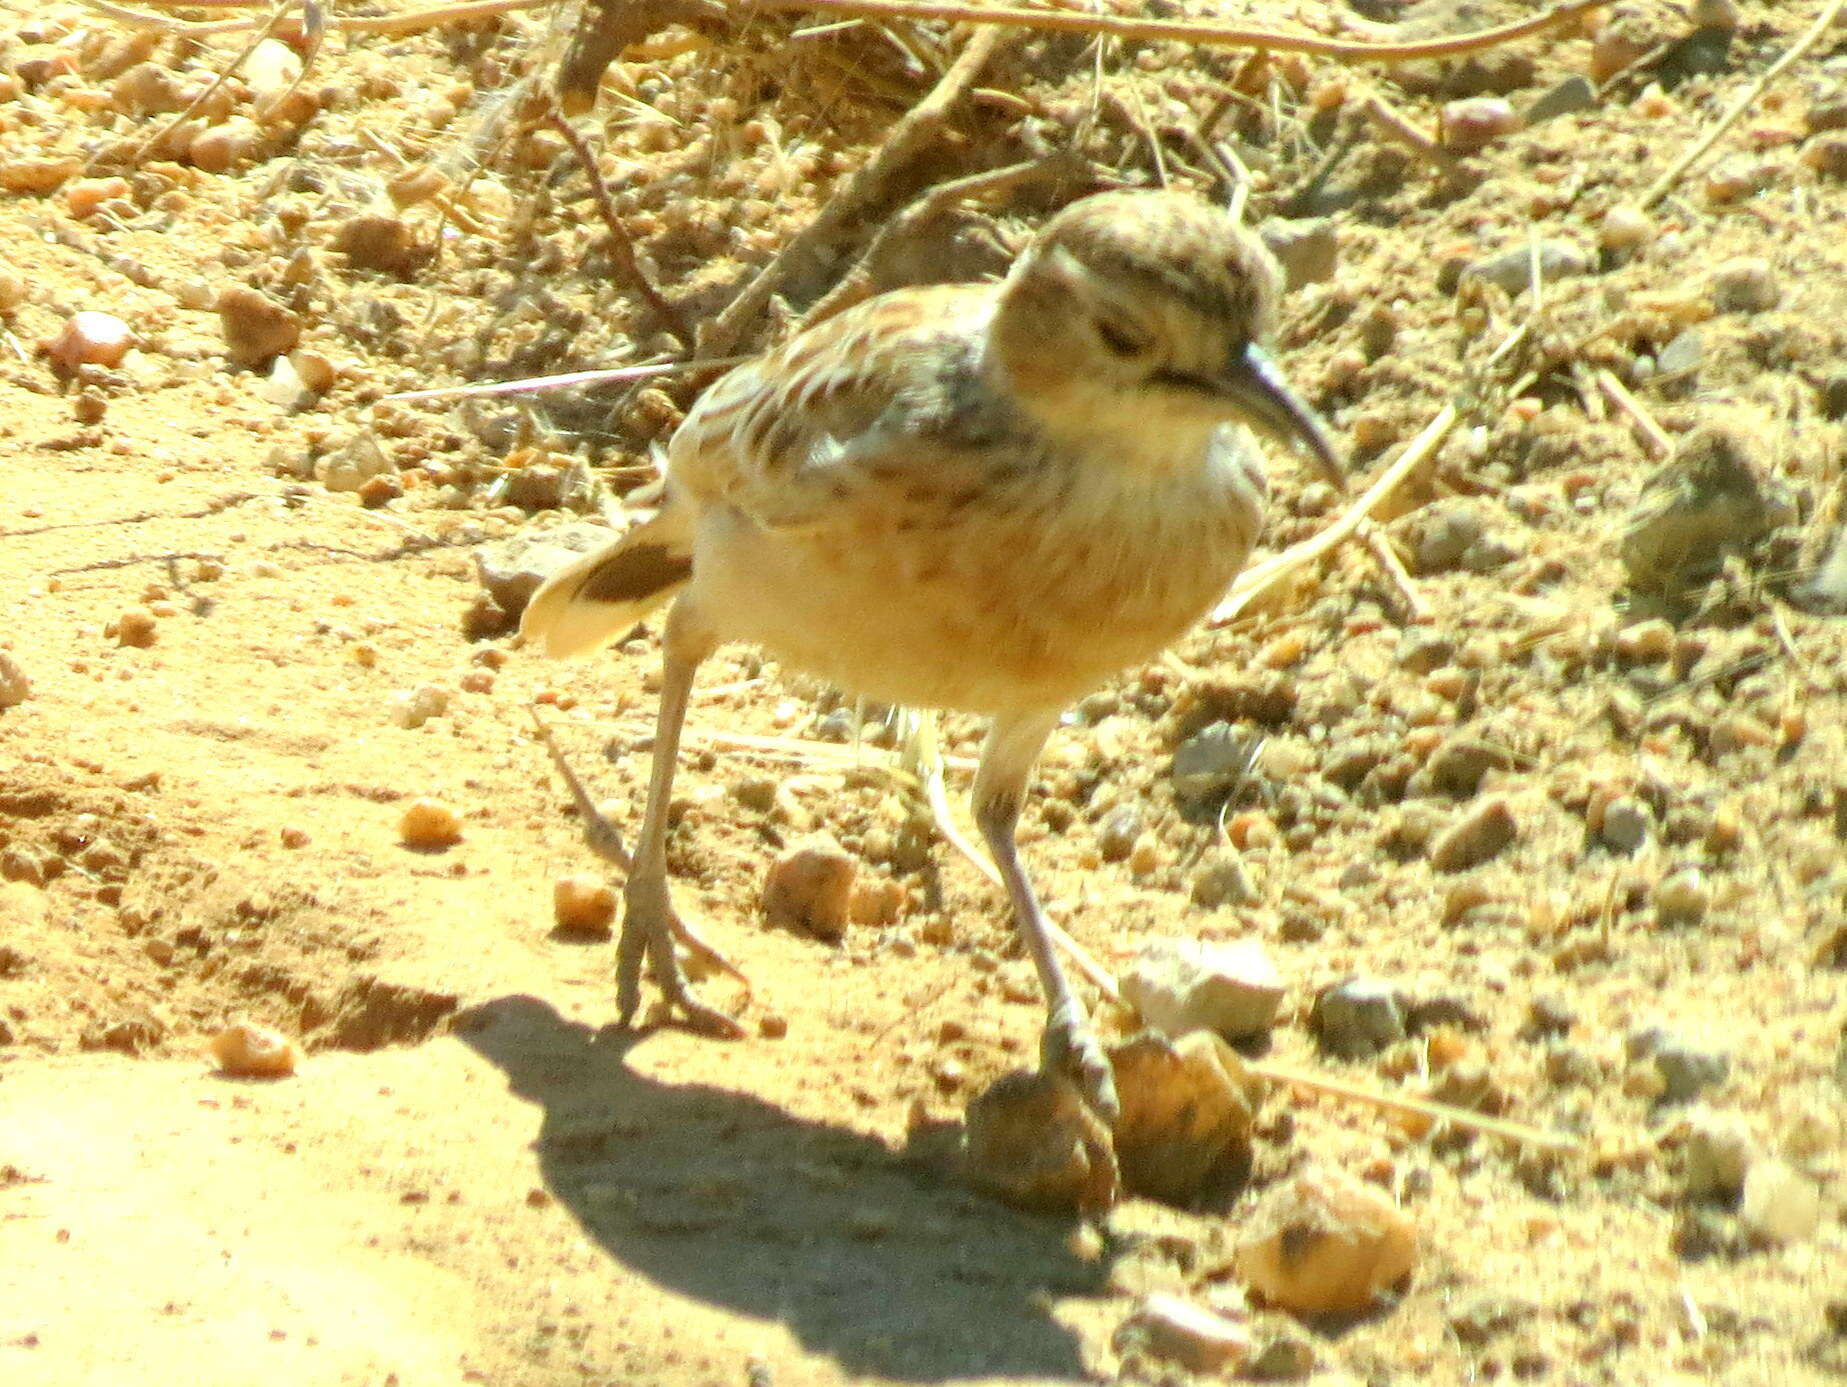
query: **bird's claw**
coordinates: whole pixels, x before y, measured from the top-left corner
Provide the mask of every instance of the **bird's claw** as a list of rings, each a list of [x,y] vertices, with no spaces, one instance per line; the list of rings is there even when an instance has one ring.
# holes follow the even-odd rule
[[[676,951],[676,944],[685,945],[692,970],[703,976],[715,971],[729,974],[750,988],[746,975],[680,920],[662,892],[639,892],[630,887],[618,947],[617,992],[619,1024],[627,1028],[639,1007],[644,962],[650,977],[660,988],[667,1003],[692,1029],[721,1038],[742,1038],[745,1028],[732,1017],[706,1003],[688,985]]]

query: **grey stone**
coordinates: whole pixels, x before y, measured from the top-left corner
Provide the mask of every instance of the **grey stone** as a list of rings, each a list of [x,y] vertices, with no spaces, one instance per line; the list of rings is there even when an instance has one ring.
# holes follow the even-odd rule
[[[1729,1200],[1737,1195],[1742,1188],[1754,1154],[1753,1143],[1749,1130],[1741,1116],[1702,1108],[1688,1112],[1684,1120],[1683,1159],[1686,1191],[1691,1198]]]
[[[1730,1058],[1724,1052],[1701,1048],[1680,1037],[1670,1035],[1662,1040],[1653,1053],[1652,1060],[1663,1080],[1662,1101],[1671,1103],[1692,1101],[1708,1088],[1723,1083],[1729,1074]]]
[[[1403,1009],[1397,991],[1390,984],[1371,978],[1353,978],[1329,988],[1317,999],[1313,1013],[1314,1027],[1325,1051],[1345,1059],[1366,1059],[1406,1037]]]
[[[314,476],[331,492],[356,492],[374,477],[394,470],[390,461],[373,435],[368,432],[357,432],[319,457],[314,462]]]
[[[1467,553],[1485,534],[1486,523],[1479,507],[1466,500],[1452,502],[1435,507],[1426,520],[1415,550],[1417,567],[1421,573],[1443,572],[1458,567]]]
[[[1462,279],[1476,279],[1493,284],[1514,295],[1524,292],[1530,287],[1533,258],[1528,246],[1522,244],[1505,252],[1475,261],[1464,269]],[[1538,245],[1539,272],[1544,283],[1551,283],[1564,278],[1580,276],[1590,271],[1591,262],[1585,253],[1571,243],[1555,240],[1543,240]]]
[[[1228,790],[1250,773],[1260,739],[1247,736],[1227,720],[1210,723],[1176,748],[1170,770],[1176,792],[1185,798],[1202,799]]]
[[[1573,74],[1559,82],[1535,99],[1527,108],[1524,118],[1528,128],[1561,116],[1595,109],[1598,103],[1596,86],[1583,74]]]
[[[1646,842],[1652,827],[1653,817],[1647,806],[1639,800],[1624,796],[1611,801],[1605,808],[1600,833],[1603,842],[1614,851],[1625,854],[1633,854]]]

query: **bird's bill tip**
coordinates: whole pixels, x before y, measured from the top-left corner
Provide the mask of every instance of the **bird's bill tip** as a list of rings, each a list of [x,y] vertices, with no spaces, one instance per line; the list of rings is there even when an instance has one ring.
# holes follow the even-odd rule
[[[1292,389],[1271,356],[1255,344],[1247,346],[1232,368],[1227,381],[1227,393],[1247,412],[1252,422],[1268,434],[1307,455],[1319,468],[1326,479],[1339,491],[1348,488],[1347,473],[1343,457],[1321,417]]]

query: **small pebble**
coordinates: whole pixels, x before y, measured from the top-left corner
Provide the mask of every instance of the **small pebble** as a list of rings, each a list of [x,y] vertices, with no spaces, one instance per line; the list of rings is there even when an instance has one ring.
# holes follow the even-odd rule
[[[1739,1203],[1739,1222],[1748,1235],[1759,1244],[1780,1245],[1812,1238],[1819,1228],[1821,1213],[1820,1189],[1814,1181],[1778,1158],[1753,1162],[1745,1176]]]
[[[1691,1102],[1707,1089],[1724,1082],[1730,1071],[1730,1057],[1721,1051],[1699,1048],[1683,1038],[1671,1034],[1660,1041],[1652,1056],[1652,1062],[1662,1081],[1661,1100],[1670,1103]]]
[[[1412,1219],[1378,1188],[1336,1171],[1310,1169],[1270,1188],[1249,1215],[1236,1254],[1237,1267],[1253,1291],[1279,1307],[1304,1315],[1360,1313],[1373,1305],[1380,1294],[1407,1278],[1418,1260],[1418,1231]]]
[[[153,613],[144,608],[133,608],[124,612],[105,628],[105,635],[114,638],[120,646],[147,648],[155,644],[158,637],[158,622]]]
[[[1750,1131],[1739,1114],[1700,1108],[1688,1112],[1683,1120],[1683,1165],[1686,1191],[1690,1198],[1728,1200],[1739,1194],[1755,1153]]]
[[[1284,270],[1286,286],[1290,290],[1332,279],[1338,259],[1338,243],[1333,219],[1324,217],[1295,219],[1270,217],[1258,226],[1258,234]]]
[[[1704,874],[1698,867],[1686,867],[1670,874],[1655,887],[1653,897],[1657,921],[1664,926],[1697,925],[1704,919],[1711,905],[1712,893]]]
[[[1781,299],[1781,288],[1774,270],[1768,260],[1758,256],[1741,256],[1724,261],[1712,273],[1712,293],[1714,306],[1722,312],[1754,313],[1773,309]]]
[[[1470,97],[1446,103],[1440,114],[1440,137],[1443,147],[1454,153],[1463,154],[1478,152],[1522,127],[1522,120],[1509,101],[1499,97]]]
[[[963,1146],[964,1175],[973,1185],[1007,1202],[1036,1210],[1108,1209],[1117,1196],[1117,1176],[1109,1129],[1088,1109],[1069,1080],[1035,1071],[1016,1071],[1002,1076],[970,1102],[965,1116]]]
[[[1264,1034],[1273,1025],[1286,991],[1279,972],[1260,941],[1251,937],[1222,945],[1175,937],[1155,940],[1144,946],[1121,981],[1123,996],[1146,1023],[1174,1039],[1196,1030],[1210,1031],[1233,1040]]]
[[[618,896],[608,883],[598,877],[586,874],[575,874],[556,879],[553,889],[554,922],[559,932],[571,936],[589,938],[607,938],[611,933],[618,907]]]
[[[449,847],[460,841],[463,835],[461,816],[444,802],[428,797],[422,797],[411,801],[400,818],[400,839],[409,848],[431,850]]]
[[[1114,1333],[1113,1346],[1119,1354],[1138,1352],[1163,1361],[1174,1363],[1191,1373],[1230,1373],[1242,1366],[1253,1348],[1249,1324],[1168,1294],[1156,1293],[1145,1296]]]
[[[1129,857],[1143,833],[1145,818],[1139,805],[1131,803],[1119,806],[1106,815],[1098,829],[1098,852],[1104,862],[1120,862]]]
[[[1676,638],[1673,626],[1663,619],[1656,618],[1635,623],[1621,629],[1616,633],[1614,649],[1619,659],[1630,665],[1647,665],[1665,662],[1673,653]]]
[[[1190,885],[1190,897],[1194,904],[1208,910],[1225,905],[1254,905],[1259,898],[1240,853],[1228,848],[1216,847],[1207,851],[1193,874]]]
[[[14,707],[26,701],[31,695],[31,682],[11,652],[0,649],[0,709]]]
[[[1461,871],[1488,861],[1499,855],[1517,840],[1519,831],[1516,817],[1505,799],[1493,796],[1470,809],[1431,843],[1429,855],[1432,866],[1440,871]]]
[[[1175,1205],[1188,1205],[1210,1192],[1224,1192],[1242,1184],[1252,1165],[1252,1107],[1257,1094],[1240,1058],[1221,1037],[1199,1030],[1171,1042],[1151,1030],[1110,1047],[1109,1057],[1122,1109],[1112,1135],[1123,1186],[1129,1191]]]
[[[1596,85],[1582,74],[1571,74],[1533,100],[1524,113],[1525,124],[1530,127],[1563,116],[1596,109],[1598,101]]]
[[[1511,295],[1518,295],[1528,289],[1532,275],[1532,255],[1527,246],[1523,244],[1510,250],[1475,261],[1463,270],[1463,279],[1475,278],[1495,285]],[[1551,284],[1561,279],[1584,275],[1592,268],[1589,259],[1573,244],[1555,240],[1542,240],[1538,248],[1539,273],[1544,284]]]
[[[292,1039],[272,1029],[247,1023],[237,1023],[216,1034],[208,1043],[209,1050],[223,1072],[235,1076],[273,1078],[289,1076],[295,1072],[301,1060],[300,1048]]]
[[[394,697],[390,706],[390,720],[396,726],[409,730],[420,728],[433,718],[444,715],[450,707],[453,695],[441,685],[427,684]]]
[[[46,347],[46,353],[59,368],[68,373],[85,364],[112,368],[121,364],[135,341],[134,333],[122,319],[106,312],[85,311],[73,314],[60,332]]]
[[[363,213],[346,221],[336,234],[334,246],[355,268],[381,272],[404,278],[414,275],[433,259],[434,249],[420,241],[408,224],[398,217],[381,213]]]
[[[1244,1376],[1257,1381],[1300,1381],[1309,1378],[1315,1367],[1315,1355],[1313,1347],[1306,1339],[1292,1335],[1283,1335],[1272,1339],[1253,1355],[1245,1365]]]
[[[782,854],[768,871],[762,899],[763,911],[772,924],[806,933],[824,941],[836,942],[844,937],[850,918],[851,899],[859,862],[831,839],[823,836],[799,845]]]
[[[1329,988],[1316,999],[1310,1020],[1323,1049],[1338,1058],[1364,1060],[1405,1038],[1406,1032],[1402,1005],[1397,990],[1381,980],[1354,977]]]
[[[278,355],[293,350],[300,338],[301,324],[296,315],[264,294],[248,286],[232,285],[221,291],[216,302],[216,308],[231,360],[236,364],[249,367],[262,366]]]
[[[1639,800],[1623,795],[1611,801],[1604,809],[1599,834],[1606,846],[1618,853],[1632,855],[1648,840],[1654,818],[1648,807]]]

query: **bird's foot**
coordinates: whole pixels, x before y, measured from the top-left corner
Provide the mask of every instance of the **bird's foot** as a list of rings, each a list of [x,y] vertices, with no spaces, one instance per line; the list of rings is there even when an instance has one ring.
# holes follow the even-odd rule
[[[1073,1000],[1053,1009],[1042,1034],[1041,1049],[1042,1067],[1047,1072],[1061,1075],[1074,1083],[1086,1106],[1112,1131],[1121,1113],[1109,1059],[1082,1008]]]
[[[643,965],[663,994],[668,1007],[679,1014],[690,1028],[721,1038],[741,1038],[746,1032],[736,1019],[704,1002],[687,983],[675,945],[686,948],[689,969],[703,976],[722,971],[742,982],[748,992],[748,977],[676,915],[663,884],[638,886],[632,878],[625,896],[625,911],[618,947],[617,990],[619,1024],[629,1026],[639,1006]]]

